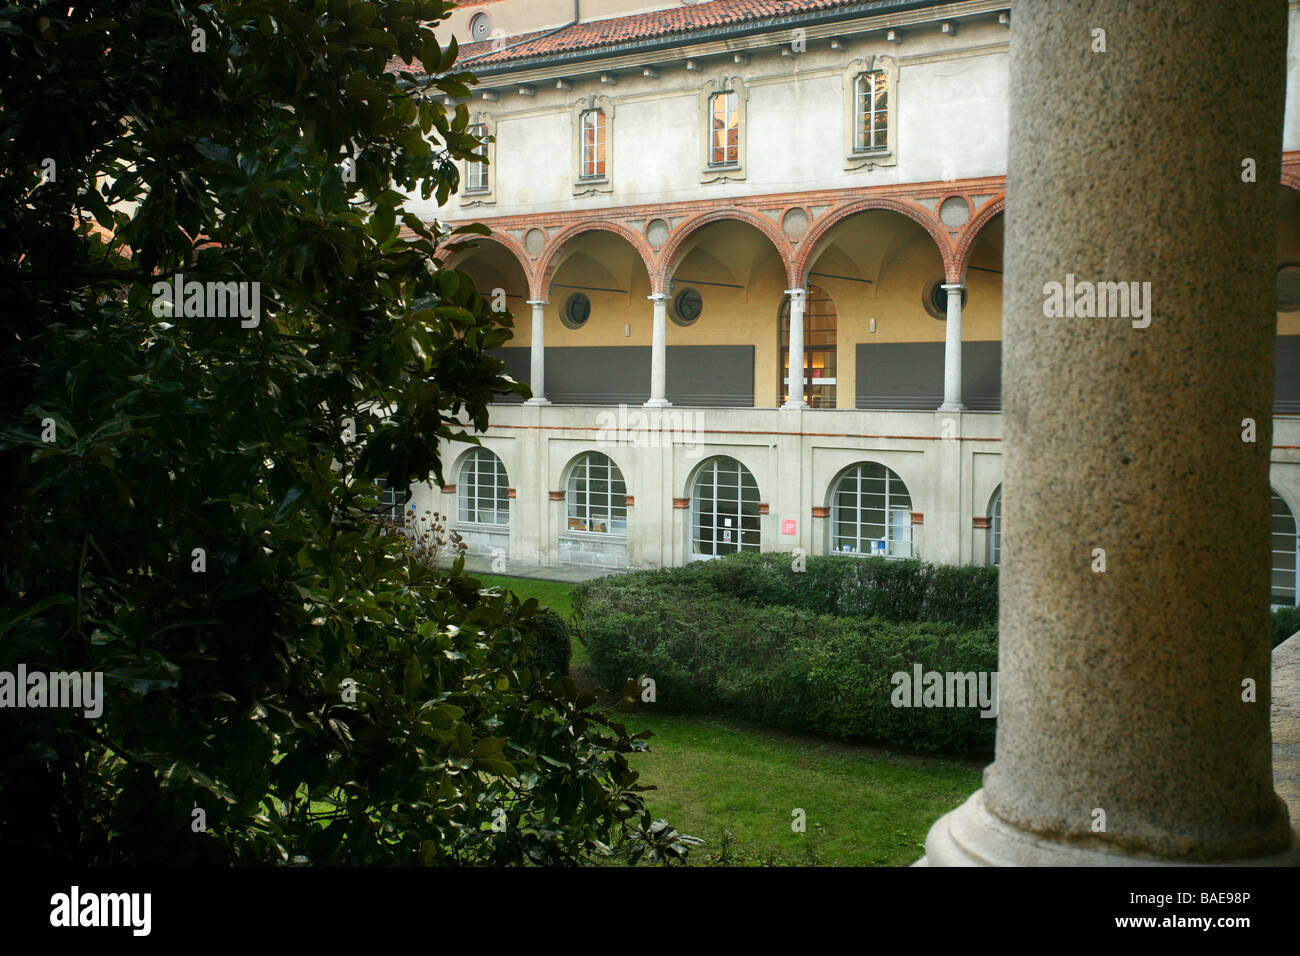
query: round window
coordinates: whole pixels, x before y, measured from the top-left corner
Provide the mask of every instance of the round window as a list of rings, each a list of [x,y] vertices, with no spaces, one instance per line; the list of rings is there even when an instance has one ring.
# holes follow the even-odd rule
[[[471,39],[476,42],[489,40],[492,27],[490,18],[488,14],[480,12],[476,14],[471,18],[469,26]]]
[[[1288,263],[1278,267],[1276,280],[1277,286],[1277,309],[1281,312],[1292,312],[1300,310],[1300,263]]]
[[[579,292],[571,295],[566,302],[561,317],[566,326],[576,329],[584,326],[590,317],[591,307],[589,299],[584,293]]]
[[[923,295],[923,304],[928,314],[941,321],[946,321],[947,313],[947,292],[942,286],[947,282],[943,277],[932,281],[927,287]],[[964,309],[967,299],[967,290],[963,287],[961,294],[961,302]]]
[[[699,318],[702,312],[702,298],[700,293],[692,288],[687,288],[677,294],[673,302],[673,317],[675,322],[680,325],[685,326],[692,324]]]

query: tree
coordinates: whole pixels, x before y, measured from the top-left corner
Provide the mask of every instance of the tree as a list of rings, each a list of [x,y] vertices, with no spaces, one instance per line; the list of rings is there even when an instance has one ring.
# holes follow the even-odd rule
[[[5,139],[0,190],[0,285],[7,312],[0,358],[11,397],[0,421],[4,551],[0,590],[0,671],[103,673],[103,714],[65,707],[0,711],[0,841],[10,862],[119,863],[551,863],[587,860],[624,844],[633,857],[680,858],[691,841],[649,817],[625,755],[646,747],[565,679],[528,667],[538,607],[483,588],[458,565],[445,576],[406,559],[402,540],[379,533],[377,478],[399,488],[440,475],[439,442],[485,426],[494,394],[526,393],[488,353],[510,337],[510,317],[489,312],[469,277],[434,258],[446,240],[405,208],[406,192],[443,201],[458,185],[457,163],[476,147],[464,106],[449,115],[433,94],[467,97],[471,75],[453,71],[457,44],[440,45],[431,28],[448,15],[443,2],[112,2],[17,5],[0,9],[0,105]]]

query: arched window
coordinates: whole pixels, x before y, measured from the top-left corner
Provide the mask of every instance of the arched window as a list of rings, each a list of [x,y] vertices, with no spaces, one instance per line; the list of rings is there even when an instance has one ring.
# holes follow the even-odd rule
[[[743,464],[733,458],[719,457],[706,461],[696,474],[691,490],[691,559],[711,558],[744,550],[758,552],[760,548],[759,492],[752,474]]]
[[[838,553],[906,558],[912,556],[911,517],[911,499],[904,483],[892,470],[878,463],[863,462],[845,471],[836,482],[832,492],[830,551]]]
[[[1300,540],[1297,536],[1297,522],[1289,507],[1277,492],[1273,491],[1271,496],[1272,508],[1272,518],[1271,522],[1272,544],[1271,604],[1293,606],[1299,605],[1298,594],[1300,590]]]
[[[479,448],[467,455],[460,469],[457,488],[458,518],[459,522],[509,526],[509,516],[508,477],[504,466],[499,457],[487,449]]]
[[[805,298],[804,327],[805,402],[812,408],[836,408],[836,355],[837,315],[834,303],[830,296],[818,286],[810,285]],[[791,379],[789,365],[790,299],[787,295],[780,310],[781,344],[780,368],[781,378],[778,389],[783,405],[788,399]]]
[[[1000,485],[995,493],[989,509],[988,544],[988,566],[1000,566],[1000,549],[1002,506],[1002,496]]]
[[[592,451],[580,457],[574,464],[569,474],[566,492],[567,510],[567,530],[571,531],[623,535],[627,533],[626,487],[622,473],[606,455]]]

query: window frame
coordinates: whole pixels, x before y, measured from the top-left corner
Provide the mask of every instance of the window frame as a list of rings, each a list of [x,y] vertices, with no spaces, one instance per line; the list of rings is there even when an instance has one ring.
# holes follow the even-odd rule
[[[496,529],[509,529],[510,523],[509,477],[503,461],[492,449],[480,448],[471,451],[463,458],[457,473],[456,495],[457,501],[456,521],[458,525],[471,525]],[[505,513],[505,522],[497,520],[484,521],[480,516],[484,511],[483,503],[486,499],[492,505],[488,509],[495,517]],[[483,481],[485,464],[491,464],[490,473],[492,480],[490,486]],[[485,487],[491,492],[490,497],[483,494]]]
[[[1002,487],[1000,483],[995,491],[989,507],[986,550],[986,562],[988,566],[1000,568],[1002,520]]]
[[[732,456],[718,455],[709,459],[700,466],[692,476],[688,491],[690,498],[690,519],[688,529],[688,560],[714,560],[724,555],[748,551],[762,553],[762,518],[759,508],[761,498],[756,479],[744,463]],[[734,510],[726,513],[720,505],[732,503],[718,496],[720,465],[730,466],[726,478],[735,477],[736,484],[724,486],[735,489]],[[718,541],[718,533],[729,529],[719,526],[716,519],[734,519],[737,539],[733,542]],[[714,521],[710,529],[714,538],[706,543],[702,533],[702,517],[706,514],[713,515]],[[708,500],[698,494],[706,475],[711,475],[712,496]],[[701,507],[706,501],[712,505],[712,510],[705,512]],[[697,545],[707,545],[713,551],[707,552]]]
[[[897,62],[891,55],[857,57],[846,64],[842,74],[843,104],[844,113],[843,130],[844,169],[850,171],[896,165],[898,161],[899,72]],[[869,74],[882,74],[886,87],[885,134],[886,146],[864,149],[858,148],[858,101],[859,79]]]
[[[471,162],[467,159],[462,161],[461,206],[466,208],[481,205],[494,204],[495,198],[496,174],[496,124],[494,119],[486,113],[479,113],[472,116],[466,131],[482,128],[486,140],[478,152],[487,159],[487,164]],[[483,185],[472,185],[475,175],[482,175]]]
[[[628,515],[626,483],[623,473],[615,461],[603,452],[591,451],[579,455],[570,466],[565,484],[565,511],[564,534],[598,535],[602,538],[626,539],[628,535]],[[597,494],[594,508],[592,489],[592,463],[608,467],[604,478],[596,477],[595,481],[604,481],[607,486],[602,494]],[[602,530],[596,530],[593,526],[603,517],[605,526]],[[573,527],[575,521],[582,523],[583,527]]]
[[[893,560],[904,560],[915,556],[915,539],[912,528],[911,516],[914,505],[913,498],[903,479],[891,468],[879,461],[865,460],[856,463],[841,471],[830,488],[830,504],[828,516],[827,553],[861,557],[881,556]],[[855,530],[853,538],[857,550],[849,551],[837,549],[837,544],[843,536],[838,532],[843,523],[841,497],[848,490],[845,486],[851,479],[855,485],[851,491],[856,499],[852,524]],[[883,514],[884,521],[880,523],[885,529],[885,546],[883,555],[874,550],[861,551],[863,541],[876,541],[882,539],[863,536],[862,529],[871,523],[863,520],[863,513],[878,511]],[[881,480],[885,482],[883,508],[863,507],[863,482],[869,480]],[[906,507],[891,507],[891,498],[906,497]],[[876,477],[864,474],[866,468],[882,469],[883,475]],[[896,513],[905,517],[901,522],[891,520]],[[893,548],[895,542],[901,544],[905,537],[905,547]],[[900,523],[904,533],[900,536],[896,534]],[[893,488],[896,483],[901,489],[901,493]]]
[[[699,112],[701,144],[700,157],[702,184],[741,181],[746,178],[747,141],[747,88],[742,76],[728,74],[717,76],[704,82],[700,87],[698,108]],[[715,97],[729,94],[735,96],[736,155],[734,161],[715,164],[713,160],[714,110]]]
[[[573,100],[571,107],[572,147],[572,192],[574,196],[605,194],[613,191],[615,111],[613,102],[607,94],[595,94]],[[584,119],[586,115],[596,111],[604,114],[604,155],[605,169],[603,174],[588,176],[584,175],[586,167],[585,158]]]

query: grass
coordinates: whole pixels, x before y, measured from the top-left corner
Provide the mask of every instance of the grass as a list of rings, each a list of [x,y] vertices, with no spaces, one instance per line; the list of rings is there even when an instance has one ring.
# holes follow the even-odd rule
[[[694,863],[746,865],[909,865],[922,855],[925,834],[936,819],[959,804],[980,785],[982,761],[915,757],[803,735],[786,734],[707,717],[657,715],[650,705],[642,705],[625,720],[632,732],[651,729],[650,753],[631,757],[631,765],[641,773],[641,782],[657,788],[645,795],[653,814],[666,818],[679,830],[707,840],[691,854]],[[493,575],[477,575],[487,585],[501,585],[571,616],[571,584]],[[573,670],[579,681],[590,665],[585,648],[574,643]],[[801,834],[791,829],[796,808],[805,811],[806,827]]]
[[[937,818],[960,804],[980,786],[982,762],[907,756],[800,735],[789,735],[707,717],[649,716],[640,712],[628,722],[631,730],[651,729],[650,753],[631,758],[631,765],[641,773],[641,782],[658,788],[645,796],[652,813],[667,818],[677,829],[708,841],[691,853],[695,862],[740,865],[909,866],[923,854],[926,833]],[[804,832],[794,832],[795,810],[804,810]]]
[[[571,583],[488,574],[473,575],[487,586],[499,586],[516,593],[522,601],[530,597],[535,598],[543,605],[553,608],[567,620],[572,616],[571,592],[573,587]],[[576,670],[589,668],[590,661],[585,647],[575,641],[572,648],[571,669]]]

